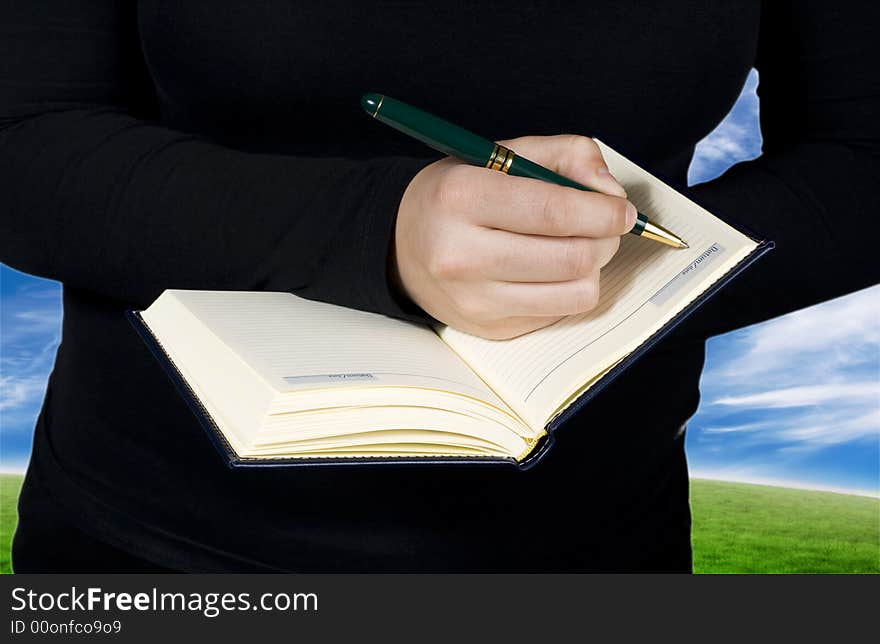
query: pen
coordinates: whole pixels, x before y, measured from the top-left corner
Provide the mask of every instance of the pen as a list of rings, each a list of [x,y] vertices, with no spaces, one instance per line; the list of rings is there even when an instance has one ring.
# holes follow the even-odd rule
[[[387,96],[375,93],[367,93],[361,97],[361,106],[372,117],[426,144],[436,150],[471,164],[497,170],[511,175],[532,178],[587,191],[593,190],[516,154],[511,150],[415,107]],[[686,242],[675,234],[652,222],[640,211],[634,226],[630,233],[648,238],[676,248],[688,248]]]

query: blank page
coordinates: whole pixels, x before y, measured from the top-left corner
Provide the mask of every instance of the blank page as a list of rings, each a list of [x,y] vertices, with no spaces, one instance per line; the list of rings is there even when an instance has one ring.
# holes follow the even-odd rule
[[[543,427],[594,382],[596,378],[635,349],[757,247],[757,243],[728,225],[607,146],[597,140],[610,170],[627,191],[629,200],[652,221],[670,229],[688,242],[690,249],[675,249],[647,239],[628,234],[623,236],[619,252],[602,271],[600,281],[601,295],[597,307],[590,312],[566,318],[549,327],[506,341],[485,340],[448,327],[437,328],[439,335],[534,428]]]
[[[288,293],[258,292],[168,290],[163,296],[172,296],[184,306],[249,368],[278,392],[360,387],[393,386],[418,387],[446,391],[478,399],[507,410],[507,406],[427,327],[371,313],[304,299]]]

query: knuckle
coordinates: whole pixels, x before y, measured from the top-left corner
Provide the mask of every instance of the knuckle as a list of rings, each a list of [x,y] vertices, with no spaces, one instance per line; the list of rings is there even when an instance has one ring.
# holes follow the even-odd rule
[[[432,195],[434,201],[442,205],[449,206],[454,206],[460,203],[466,190],[465,183],[460,175],[461,173],[452,168],[440,176],[434,184]]]
[[[596,143],[590,138],[585,136],[569,134],[564,136],[562,150],[557,163],[558,169],[561,173],[574,178],[582,177],[586,174],[591,174],[588,170],[598,162],[602,163],[601,154]]]
[[[439,246],[434,248],[427,258],[426,264],[429,273],[436,278],[445,279],[454,279],[460,277],[467,272],[469,265],[469,259],[467,255],[450,246]]]
[[[470,322],[475,326],[480,328],[489,326],[486,322],[486,305],[482,298],[466,295],[461,295],[455,299],[454,304],[459,315]]]
[[[581,311],[587,311],[595,308],[599,300],[599,286],[597,280],[584,280],[579,284],[573,298],[576,308]]]
[[[590,270],[592,262],[592,257],[587,244],[580,243],[581,240],[574,238],[564,240],[559,260],[563,273],[571,279],[575,278]]]
[[[578,135],[569,135],[568,143],[569,148],[573,155],[579,158],[591,158],[596,156],[599,150],[597,144],[589,137]]]
[[[564,199],[560,198],[557,191],[548,191],[541,205],[539,227],[546,234],[552,235],[565,234],[565,223],[567,219],[567,206]]]

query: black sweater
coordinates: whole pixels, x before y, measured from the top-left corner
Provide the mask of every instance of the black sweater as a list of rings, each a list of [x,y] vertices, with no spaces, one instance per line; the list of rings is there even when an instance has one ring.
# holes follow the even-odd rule
[[[63,337],[35,437],[28,479],[47,489],[60,515],[99,539],[164,565],[187,570],[689,570],[689,515],[683,425],[697,407],[704,338],[877,282],[876,242],[869,219],[877,216],[880,167],[880,87],[876,3],[767,0],[648,2],[283,2],[279,0],[195,2],[4,1],[0,16],[0,258],[12,267],[64,282]],[[597,136],[681,190],[695,145],[730,110],[752,65],[759,70],[764,155],[686,193],[704,205],[776,240],[779,247],[644,359],[559,432],[553,452],[532,471],[454,466],[231,471],[227,468],[122,313],[145,307],[166,288],[275,290],[412,319],[425,315],[388,287],[386,260],[399,199],[412,175],[439,155],[363,115],[357,99],[364,91],[379,91],[428,108],[491,138],[569,132]],[[662,398],[669,413],[653,413]]]

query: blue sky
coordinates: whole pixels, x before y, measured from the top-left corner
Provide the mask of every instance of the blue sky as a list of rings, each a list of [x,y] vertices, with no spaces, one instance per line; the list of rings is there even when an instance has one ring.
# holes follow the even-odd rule
[[[780,318],[711,339],[701,384],[702,404],[688,425],[687,452],[693,476],[872,493],[880,492],[880,287],[875,287]],[[22,274],[0,263],[0,471],[23,471],[29,455],[33,428],[60,337],[61,301],[58,283]],[[699,144],[688,176],[691,184],[713,179],[733,164],[761,155],[761,137],[758,123],[757,72],[751,72],[738,102],[720,125]]]
[[[701,406],[688,425],[687,450],[692,476],[874,493],[880,491],[880,287],[874,287],[710,340],[707,349],[707,361],[701,381]],[[737,162],[758,157],[761,152],[761,136],[758,122],[757,71],[751,71],[738,102],[720,125],[699,144],[687,178],[691,184],[713,179]]]

